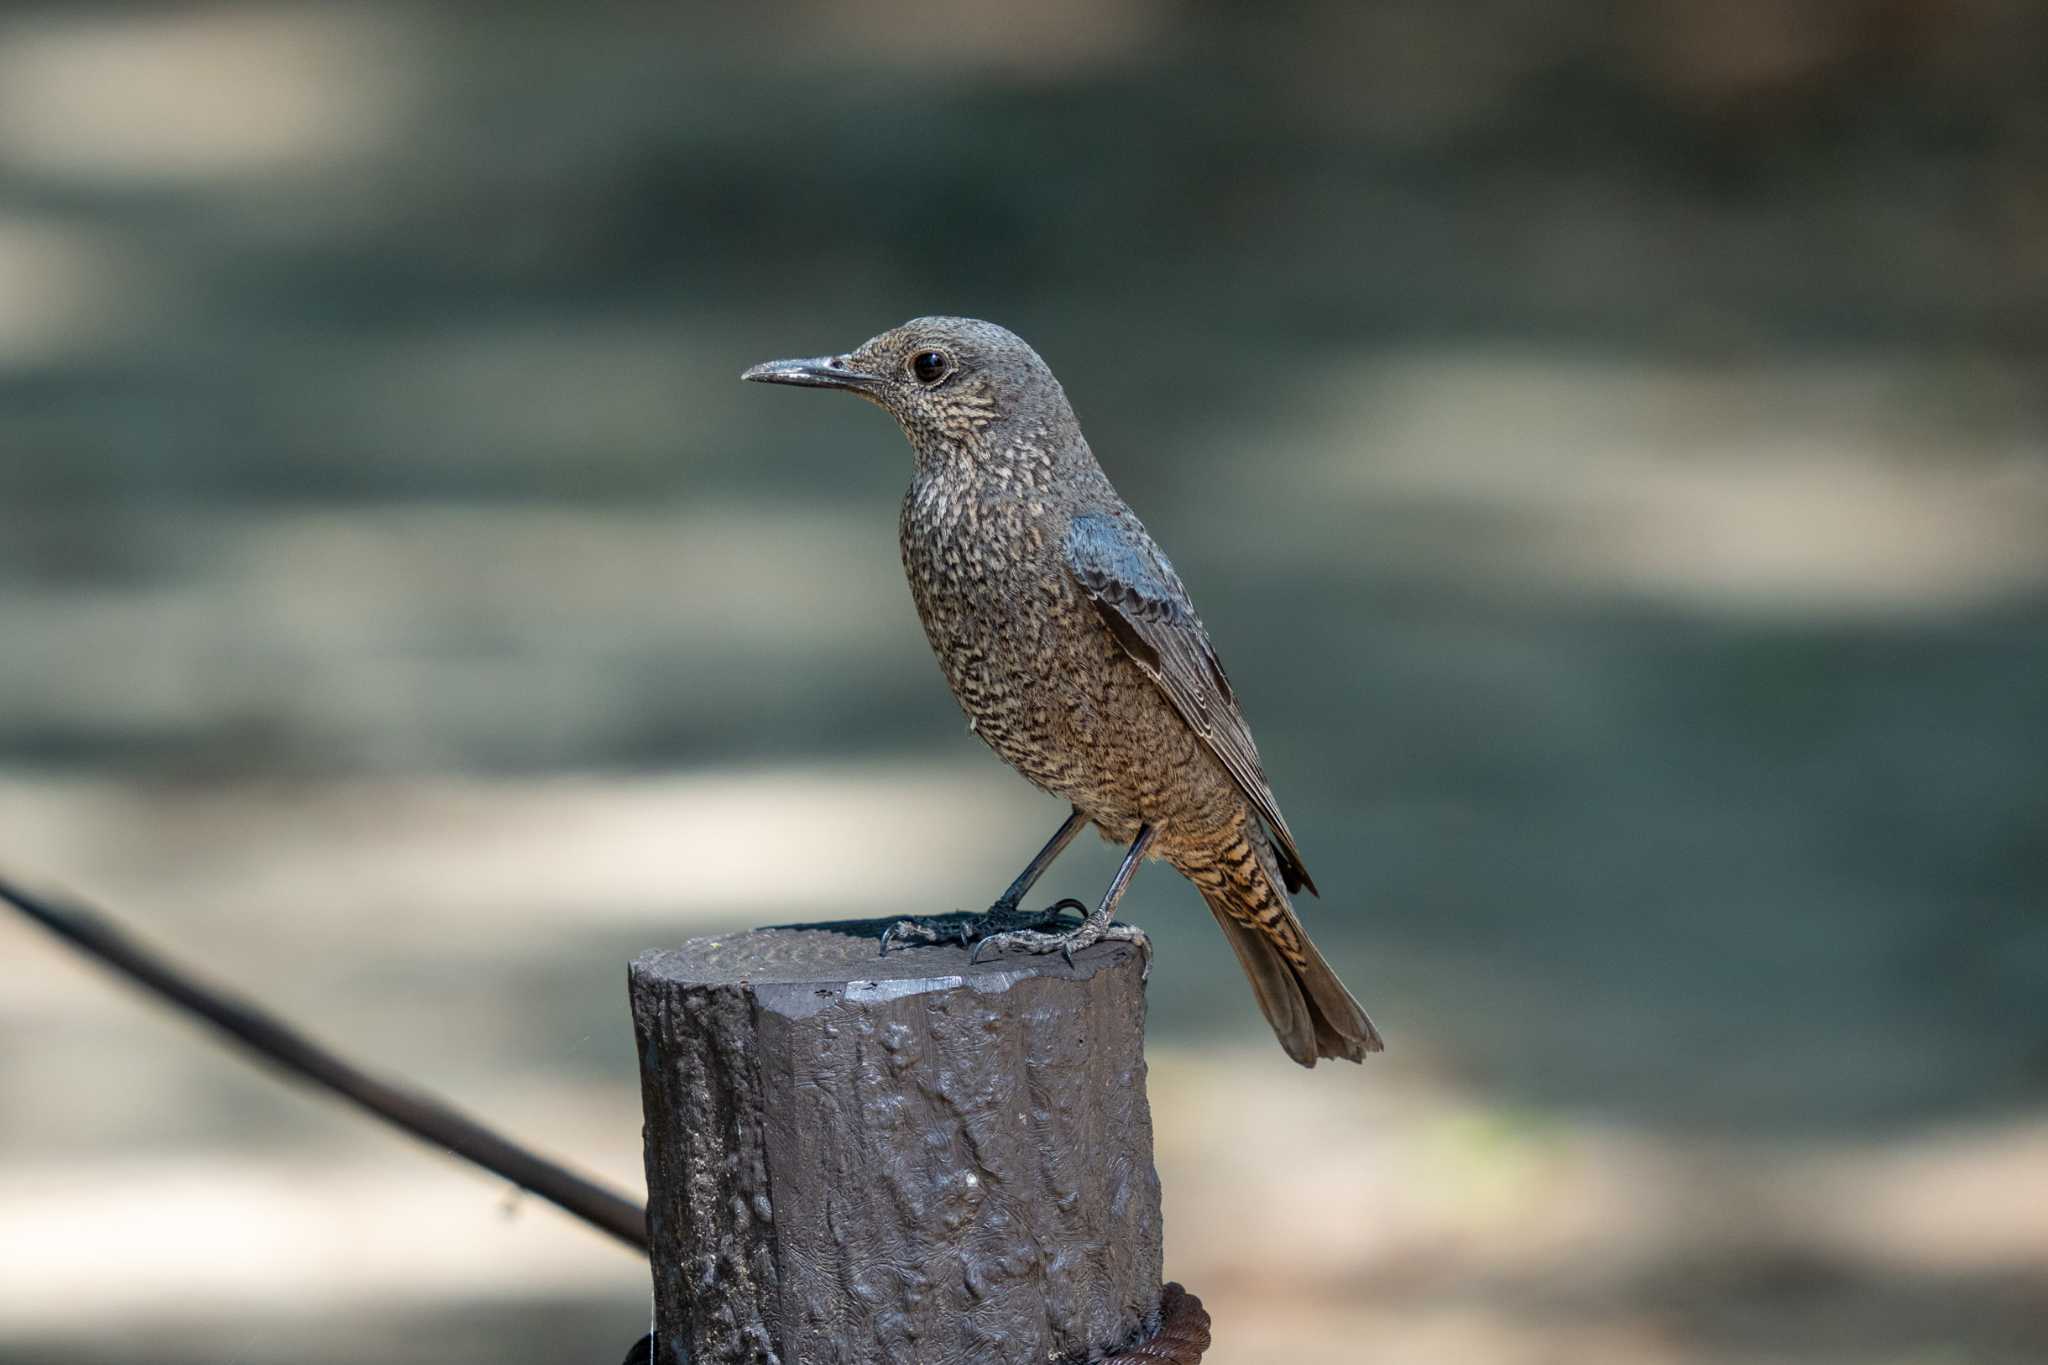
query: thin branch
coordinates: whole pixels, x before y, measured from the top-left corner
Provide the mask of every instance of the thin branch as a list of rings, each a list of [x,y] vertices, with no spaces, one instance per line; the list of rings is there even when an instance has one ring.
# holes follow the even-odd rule
[[[183,1010],[205,1020],[227,1036],[297,1078],[338,1095],[387,1122],[518,1185],[645,1254],[650,1249],[643,1207],[497,1134],[432,1095],[369,1075],[260,1007],[204,985],[130,938],[102,915],[75,904],[60,906],[0,879],[0,898],[78,949]]]

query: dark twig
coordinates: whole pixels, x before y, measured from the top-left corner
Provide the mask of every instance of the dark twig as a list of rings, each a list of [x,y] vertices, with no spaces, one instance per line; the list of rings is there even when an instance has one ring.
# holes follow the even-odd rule
[[[367,1074],[259,1007],[207,987],[134,941],[99,914],[74,904],[61,906],[28,893],[0,878],[0,898],[78,949],[187,1012],[198,1016],[237,1042],[297,1078],[330,1091],[423,1140],[509,1180],[645,1254],[649,1245],[643,1207],[497,1134],[438,1099]]]

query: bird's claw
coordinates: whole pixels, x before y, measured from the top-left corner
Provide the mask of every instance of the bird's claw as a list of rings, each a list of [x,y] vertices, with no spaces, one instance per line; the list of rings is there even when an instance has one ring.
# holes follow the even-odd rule
[[[1144,978],[1149,979],[1152,952],[1149,937],[1136,926],[1114,922],[1099,924],[1089,919],[1067,932],[1054,934],[1025,928],[981,937],[970,952],[970,963],[978,963],[986,955],[998,955],[1012,950],[1035,955],[1057,952],[1071,969],[1074,964],[1074,954],[1100,942],[1131,942],[1141,950]],[[1079,903],[1061,902],[1054,910]]]
[[[884,931],[880,943],[879,955],[887,957],[892,949],[918,945],[938,945],[953,941],[960,937],[958,930],[952,923],[941,920],[936,922],[923,919],[906,918],[897,922]]]
[[[1068,897],[1039,912],[1020,912],[1014,904],[1000,901],[980,916],[949,916],[901,919],[882,932],[879,955],[887,956],[892,947],[909,944],[934,945],[953,943],[971,949],[970,962],[978,961],[982,944],[1014,934],[1066,923],[1061,917],[1063,910],[1074,909],[1086,915],[1087,905]]]
[[[968,941],[968,922],[950,917],[904,918],[885,929],[881,937],[879,955],[886,957],[894,946],[909,943],[931,945],[957,940],[964,946]]]

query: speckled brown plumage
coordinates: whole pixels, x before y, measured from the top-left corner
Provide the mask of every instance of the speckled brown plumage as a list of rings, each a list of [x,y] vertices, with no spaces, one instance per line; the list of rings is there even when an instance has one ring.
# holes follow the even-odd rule
[[[1283,1047],[1304,1066],[1323,1056],[1358,1060],[1381,1046],[1377,1031],[1310,941],[1288,899],[1288,890],[1315,889],[1271,791],[1240,708],[1184,586],[1094,459],[1059,382],[1030,346],[999,326],[966,318],[916,318],[843,356],[756,366],[748,379],[851,390],[895,415],[915,452],[915,471],[899,520],[903,561],[924,631],[976,735],[1034,784],[1067,800],[1106,835],[1166,861],[1195,883],[1223,927]],[[1040,948],[1060,946],[1054,936],[1027,933],[1002,936]],[[1057,840],[1011,892],[1018,895],[1061,843]]]

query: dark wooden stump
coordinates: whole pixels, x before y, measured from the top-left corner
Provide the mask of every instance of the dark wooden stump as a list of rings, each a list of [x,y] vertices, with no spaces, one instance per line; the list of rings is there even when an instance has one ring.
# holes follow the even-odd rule
[[[659,1363],[776,1362],[780,1365],[1032,1365],[1110,1351],[1157,1325],[1161,1288],[1161,1226],[1142,1044],[1144,1001],[1139,954],[1127,944],[1097,945],[1068,965],[1056,956],[969,963],[959,948],[911,948],[878,957],[879,922],[739,933],[640,956],[630,974],[642,1070]]]

